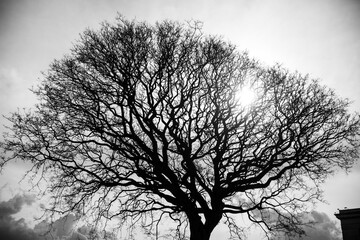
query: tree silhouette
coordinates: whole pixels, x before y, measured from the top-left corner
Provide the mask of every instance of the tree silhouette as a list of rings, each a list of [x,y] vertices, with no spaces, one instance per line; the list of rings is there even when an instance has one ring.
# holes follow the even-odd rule
[[[301,223],[297,217],[312,200],[321,200],[320,183],[338,167],[349,169],[358,156],[359,117],[348,113],[349,102],[338,98],[333,91],[298,73],[291,73],[279,66],[267,68],[237,50],[235,46],[218,37],[203,34],[199,23],[182,23],[165,21],[152,25],[142,22],[128,21],[119,17],[115,24],[104,23],[99,31],[86,30],[69,55],[51,65],[41,84],[33,92],[39,97],[39,103],[33,111],[13,113],[8,119],[13,123],[1,146],[12,155],[3,159],[2,165],[13,159],[22,159],[33,163],[35,172],[48,179],[53,196],[54,209],[90,211],[100,217],[131,220],[134,225],[140,225],[157,235],[159,222],[165,219],[173,219],[177,227],[175,233],[180,240],[189,235],[191,240],[207,240],[222,218],[233,236],[240,236],[242,228],[235,219],[236,214],[243,214],[266,231],[270,230],[301,233]],[[244,106],[238,96],[246,85],[251,87],[257,97],[249,104]]]

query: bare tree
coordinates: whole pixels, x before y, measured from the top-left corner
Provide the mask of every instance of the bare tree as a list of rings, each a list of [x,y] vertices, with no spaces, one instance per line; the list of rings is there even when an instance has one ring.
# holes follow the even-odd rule
[[[174,220],[177,227],[175,233],[180,240],[189,235],[191,240],[207,240],[222,218],[233,236],[240,237],[242,228],[236,223],[235,214],[243,214],[266,231],[272,230],[302,233],[301,224],[297,216],[311,200],[321,200],[320,183],[337,167],[350,168],[358,156],[359,117],[348,113],[348,101],[339,99],[333,91],[298,73],[290,73],[279,66],[265,68],[220,38],[203,34],[198,23],[181,24],[177,22],[166,21],[152,25],[145,23],[125,20],[120,17],[115,24],[104,23],[99,31],[86,30],[69,55],[51,65],[39,87],[34,90],[40,101],[35,110],[23,113],[13,113],[8,119],[12,122],[11,133],[6,136],[1,146],[12,155],[3,159],[2,165],[15,158],[33,162],[35,172],[50,180],[54,209],[92,211],[100,217],[130,220],[146,228],[157,236],[159,222],[165,218]],[[250,105],[243,105],[238,96],[244,86],[250,86],[257,95]]]

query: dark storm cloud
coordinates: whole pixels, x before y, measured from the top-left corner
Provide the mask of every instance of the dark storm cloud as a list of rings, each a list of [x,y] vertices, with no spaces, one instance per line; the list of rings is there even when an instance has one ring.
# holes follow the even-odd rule
[[[35,198],[33,195],[23,194],[14,197],[7,201],[0,202],[0,236],[1,240],[52,240],[56,239],[71,240],[87,240],[87,237],[74,229],[77,220],[73,214],[70,214],[62,217],[55,221],[51,224],[44,220],[36,225],[33,229],[28,227],[23,217],[20,219],[15,219],[13,215],[19,213],[24,206],[31,205],[35,202]]]
[[[35,200],[34,196],[32,195],[22,194],[24,195],[17,195],[8,201],[0,202],[0,218],[6,216],[15,214],[19,212],[24,204],[31,205]]]
[[[20,211],[24,205],[30,205],[35,201],[34,196],[30,195],[22,194],[24,195],[17,195],[9,200],[7,201],[0,202],[0,233],[1,239],[6,240],[32,240],[36,239],[36,235],[34,231],[28,227],[23,218],[17,220],[12,216]]]

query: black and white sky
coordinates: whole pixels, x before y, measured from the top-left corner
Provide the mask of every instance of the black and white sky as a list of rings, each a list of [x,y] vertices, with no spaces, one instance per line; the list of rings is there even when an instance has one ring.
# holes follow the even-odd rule
[[[222,1],[212,0],[102,0],[0,0],[0,115],[4,115],[23,107],[32,107],[37,100],[29,90],[32,86],[36,86],[42,76],[41,72],[47,70],[49,64],[55,59],[60,59],[79,38],[79,34],[87,28],[97,29],[104,20],[113,22],[118,12],[128,19],[134,19],[152,23],[166,19],[183,21],[188,20],[198,20],[203,22],[203,29],[205,33],[221,35],[224,39],[232,42],[241,50],[247,50],[252,57],[267,65],[278,63],[292,71],[297,70],[302,73],[307,74],[334,89],[339,96],[352,100],[351,110],[360,112],[360,0],[354,0],[237,0],[226,0]],[[314,210],[326,213],[332,220],[336,220],[333,214],[338,208],[353,208],[360,207],[360,164],[357,164],[348,175],[340,171],[327,180],[324,186],[324,196],[328,204],[318,204]],[[0,175],[0,187],[5,186],[12,191],[1,191],[0,201],[9,201],[21,190],[27,190],[28,186],[26,182],[18,182],[29,165],[19,162],[9,165]],[[9,124],[0,116],[0,132],[6,131],[3,125]]]

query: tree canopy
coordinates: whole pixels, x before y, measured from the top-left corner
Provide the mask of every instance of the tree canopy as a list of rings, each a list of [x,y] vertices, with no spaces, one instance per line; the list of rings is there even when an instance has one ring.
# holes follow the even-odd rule
[[[243,214],[266,231],[282,231],[302,234],[301,223],[297,217],[312,200],[321,200],[321,182],[338,167],[348,169],[359,156],[359,116],[348,113],[349,101],[340,98],[330,89],[304,75],[290,72],[280,66],[265,67],[220,37],[204,34],[197,22],[184,23],[165,21],[151,25],[144,22],[129,21],[120,17],[114,24],[104,23],[99,31],[86,30],[68,55],[52,63],[39,86],[32,91],[40,98],[35,110],[13,113],[8,119],[13,123],[1,146],[9,153],[4,157],[2,165],[13,159],[23,159],[34,164],[33,170],[49,181],[49,188],[53,195],[54,209],[95,213],[100,218],[110,219],[114,218],[140,225],[157,236],[159,221],[173,219],[177,227],[174,232],[179,239],[189,235],[192,240],[209,239],[212,231],[222,219],[226,223],[232,235],[239,237],[242,229],[236,220],[236,214]],[[244,105],[239,95],[245,86],[253,90],[255,97],[251,103]]]

